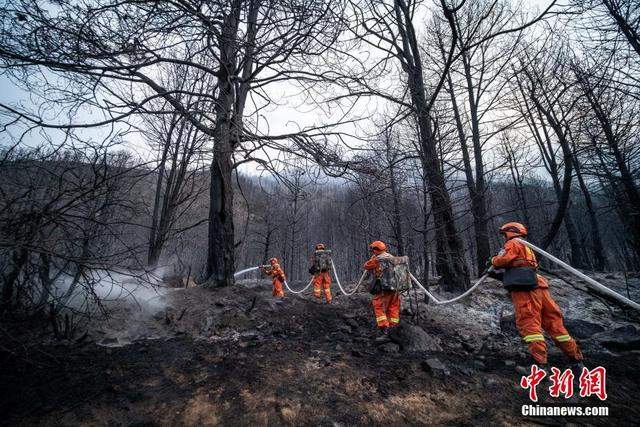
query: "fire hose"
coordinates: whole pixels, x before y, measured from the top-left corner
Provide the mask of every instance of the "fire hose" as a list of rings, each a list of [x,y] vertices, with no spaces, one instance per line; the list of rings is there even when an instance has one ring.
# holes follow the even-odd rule
[[[310,287],[310,286],[313,282],[313,277],[306,286],[302,289],[298,291],[294,291],[294,290],[290,288],[286,280],[284,280],[284,284],[287,289],[292,293],[294,294],[298,294],[303,292]]]
[[[554,256],[533,244],[525,240],[518,238],[514,238],[517,240],[550,260],[569,272],[583,280],[592,288],[604,294],[625,305],[640,311],[640,305],[596,281]],[[437,305],[449,304],[461,300],[470,294],[488,278],[488,274],[484,274],[473,286],[457,297],[447,300],[440,300],[430,293],[428,289],[421,284],[413,274],[410,274],[411,281],[416,285]],[[331,260],[331,264],[332,270],[339,288],[344,295],[349,296],[353,295],[361,285],[369,271],[365,270],[353,290],[348,293],[341,285],[333,260]],[[311,286],[313,279],[302,289],[297,291],[292,290],[286,281],[284,283],[288,290],[294,294],[298,294],[303,292]],[[234,274],[234,278],[249,271],[257,270],[260,267],[252,267]]]
[[[353,290],[349,292],[345,290],[342,286],[340,281],[333,261],[331,261],[331,266],[339,288],[344,295],[349,296],[353,295],[359,288],[363,282],[368,272],[365,270]],[[294,294],[298,294],[304,292],[310,287],[313,282],[313,277],[305,287],[301,289],[296,291],[291,288],[285,279],[284,284],[288,291]],[[261,267],[257,266],[255,267],[251,267],[240,271],[234,274],[234,278],[255,270],[259,269]]]
[[[449,300],[441,301],[439,300],[433,295],[411,274],[411,280],[426,293],[429,298],[434,301],[435,304],[447,304],[455,302],[465,297],[475,290],[488,276],[486,275],[482,276],[471,288],[459,296]],[[341,292],[346,296],[350,296],[356,293],[359,288],[362,284],[368,272],[367,270],[364,271],[356,285],[351,291],[346,291],[342,286],[332,259],[331,261],[331,265],[333,273],[336,279],[336,282]],[[285,279],[284,284],[288,291],[294,294],[299,294],[307,290],[313,282],[313,277],[305,287],[297,291],[292,289]],[[259,269],[259,267],[250,267],[234,274],[234,278],[244,274]]]
[[[312,284],[313,278],[303,289],[296,291],[290,288],[286,280],[284,280],[284,284],[287,289],[292,293],[297,294],[304,292]],[[252,271],[258,270],[261,266],[257,266],[255,267],[250,267],[242,270],[238,272],[234,273],[234,278]]]
[[[488,274],[484,274],[473,286],[466,291],[460,295],[454,298],[447,300],[439,300],[433,295],[417,280],[413,274],[410,274],[411,279],[421,290],[425,292],[428,297],[437,305],[441,305],[448,304],[455,302],[462,299],[467,296],[471,293],[481,284],[488,278]]]
[[[616,292],[584,274],[561,260],[533,244],[525,240],[518,238],[514,238],[516,240],[542,255],[566,270],[583,280],[592,288],[608,296],[625,305],[640,311],[640,304],[633,301]]]
[[[340,282],[333,260],[331,260],[331,264],[334,275],[339,288],[344,295],[346,296],[350,296],[354,294],[356,292],[363,282],[368,272],[367,270],[364,271],[354,289],[350,292],[345,291]]]

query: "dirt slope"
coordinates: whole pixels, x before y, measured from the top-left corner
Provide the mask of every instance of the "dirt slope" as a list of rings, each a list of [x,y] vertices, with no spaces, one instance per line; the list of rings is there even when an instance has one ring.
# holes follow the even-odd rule
[[[515,368],[528,362],[523,346],[512,330],[508,299],[494,282],[461,304],[437,307],[420,302],[420,330],[410,328],[394,337],[395,342],[376,343],[368,295],[363,293],[348,297],[337,296],[333,305],[318,304],[309,294],[274,300],[266,283],[245,282],[242,286],[221,290],[189,289],[172,292],[165,297],[166,308],[144,317],[131,308],[118,310],[113,318],[93,326],[89,342],[80,346],[49,346],[42,352],[31,352],[28,364],[3,352],[0,407],[3,424],[16,425],[479,425],[587,424],[633,423],[639,416],[640,369],[635,320],[587,295],[554,281],[555,294],[580,338],[590,366],[604,365],[608,370],[608,400],[603,404],[596,399],[576,399],[572,405],[609,406],[609,418],[525,418],[520,415],[521,405],[529,402],[524,391],[517,386],[520,377]],[[553,348],[550,363],[564,368],[564,358]],[[561,400],[544,397],[544,404],[561,404]],[[416,339],[424,351],[411,351]]]

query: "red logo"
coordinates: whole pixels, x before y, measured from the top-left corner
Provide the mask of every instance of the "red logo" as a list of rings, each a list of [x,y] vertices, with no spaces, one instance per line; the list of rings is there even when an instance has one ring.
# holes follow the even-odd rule
[[[579,381],[580,385],[580,397],[588,397],[595,394],[599,399],[603,401],[607,399],[606,384],[606,368],[599,366],[590,371],[585,367],[582,371]]]
[[[529,389],[529,397],[531,401],[536,402],[538,401],[537,386],[540,382],[546,375],[545,371],[540,369],[537,365],[531,365],[531,371],[530,375],[521,377],[520,385],[524,390]]]
[[[574,386],[573,382],[574,378],[574,375],[571,369],[566,369],[561,375],[561,371],[555,367],[551,368],[552,373],[549,378],[552,384],[549,388],[549,392],[552,397],[559,397],[561,394],[567,399],[573,396],[574,392]]]
[[[585,397],[596,396],[603,401],[607,399],[606,384],[606,368],[599,366],[591,370],[584,367],[579,378],[579,397]],[[563,372],[559,369],[555,367],[551,367],[551,375],[548,377],[551,384],[548,388],[550,396],[556,398],[562,396],[567,399],[574,395],[574,382],[575,376],[571,369],[567,368]],[[533,364],[529,375],[521,377],[520,386],[525,390],[529,390],[529,399],[534,402],[538,402],[538,396],[537,387],[540,383],[547,375],[546,371]]]

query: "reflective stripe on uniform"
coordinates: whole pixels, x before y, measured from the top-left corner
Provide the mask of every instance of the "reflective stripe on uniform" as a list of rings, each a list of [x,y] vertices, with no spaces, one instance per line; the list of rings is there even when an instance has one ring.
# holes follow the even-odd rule
[[[393,323],[399,323],[400,319],[398,318],[389,318],[389,321]]]
[[[555,337],[555,340],[559,342],[567,342],[571,340],[572,339],[570,335],[560,335]]]
[[[544,336],[541,334],[533,334],[529,335],[523,336],[523,340],[528,343],[530,342],[543,341],[544,341]]]
[[[376,317],[376,321],[379,322],[388,320],[387,319],[387,318],[384,314],[383,316]]]
[[[525,252],[528,260],[536,262],[537,261],[534,253],[531,248],[530,248],[527,246],[525,246]]]

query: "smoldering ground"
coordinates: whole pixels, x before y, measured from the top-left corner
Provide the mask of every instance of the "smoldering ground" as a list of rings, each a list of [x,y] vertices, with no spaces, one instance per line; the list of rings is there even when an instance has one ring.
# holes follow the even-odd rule
[[[111,423],[276,425],[422,425],[467,423],[469,419],[482,424],[565,424],[574,420],[561,418],[527,419],[520,415],[520,405],[528,403],[527,392],[519,387],[517,367],[528,365],[526,349],[515,331],[510,303],[499,284],[492,281],[460,303],[439,307],[419,300],[404,301],[403,332],[384,344],[375,342],[369,294],[361,291],[350,297],[335,295],[333,305],[320,304],[308,293],[299,296],[288,294],[284,300],[272,298],[269,280],[248,279],[236,287],[214,290],[191,288],[164,295],[162,310],[141,318],[135,310],[114,311],[127,336],[110,349],[96,345],[102,335],[73,350],[53,346],[46,351],[63,362],[54,369],[35,368],[10,358],[3,365],[3,410],[11,424],[46,424]],[[590,425],[604,425],[638,415],[634,397],[638,392],[638,322],[632,314],[558,280],[551,279],[552,292],[565,311],[566,323],[583,348],[588,366],[606,366],[609,400],[579,399],[576,405],[609,405],[610,417],[584,420]],[[550,342],[550,364],[563,368],[568,363]],[[597,279],[616,289],[625,286],[618,275],[600,275]],[[102,323],[103,331],[113,337],[119,331],[110,323]],[[544,397],[544,405],[566,405],[563,399]],[[38,362],[50,362],[45,355],[33,355]],[[298,289],[306,284],[298,281],[290,285]],[[448,294],[432,289],[444,298]],[[630,285],[638,293],[635,280]]]

